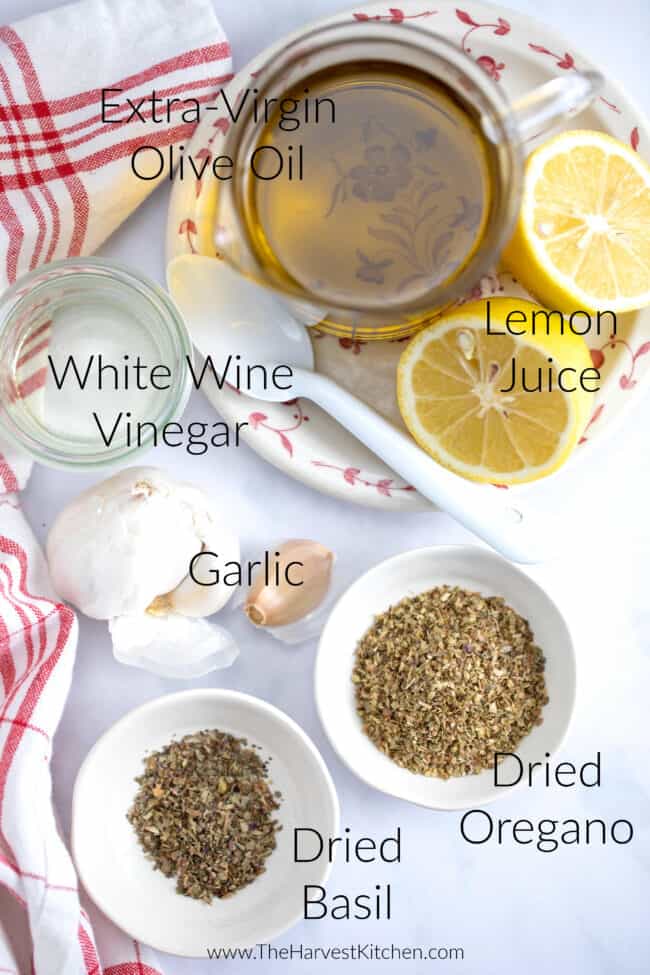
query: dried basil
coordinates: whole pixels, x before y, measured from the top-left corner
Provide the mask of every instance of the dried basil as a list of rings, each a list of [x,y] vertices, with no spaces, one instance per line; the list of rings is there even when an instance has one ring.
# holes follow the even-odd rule
[[[145,759],[145,773],[136,780],[140,787],[127,817],[133,826],[146,855],[166,877],[176,876],[178,893],[210,903],[213,897],[228,897],[251,882],[265,870],[265,861],[276,846],[276,832],[281,828],[273,815],[279,807],[280,794],[272,791],[268,781],[268,765],[247,741],[218,730],[204,730],[172,742]]]

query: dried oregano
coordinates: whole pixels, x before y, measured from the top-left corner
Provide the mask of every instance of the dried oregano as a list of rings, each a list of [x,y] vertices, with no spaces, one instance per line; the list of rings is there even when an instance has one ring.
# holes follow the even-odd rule
[[[217,730],[205,730],[173,742],[145,759],[145,773],[136,780],[140,787],[128,816],[147,855],[165,876],[177,876],[177,892],[210,903],[213,897],[227,897],[251,882],[265,870],[265,861],[276,846],[275,833],[281,828],[272,815],[279,807],[280,793],[272,792],[267,780],[268,766],[246,741]]]
[[[456,587],[442,586],[403,600],[380,615],[358,643],[352,679],[356,688],[356,706],[366,734],[394,762],[414,772],[444,778],[475,773],[493,767],[495,752],[513,752],[524,737],[542,720],[542,708],[548,701],[544,676],[544,659],[528,623],[499,597],[487,597]]]

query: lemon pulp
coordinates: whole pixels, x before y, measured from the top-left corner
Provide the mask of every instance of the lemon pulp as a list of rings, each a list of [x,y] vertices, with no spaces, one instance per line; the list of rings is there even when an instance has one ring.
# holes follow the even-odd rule
[[[632,148],[602,132],[580,130],[562,133],[541,146],[532,154],[527,163],[522,206],[514,235],[504,252],[504,260],[526,288],[546,305],[569,313],[578,309],[589,311],[608,309],[617,312],[634,310],[650,304],[650,168]]]
[[[565,462],[576,444],[590,412],[594,397],[577,383],[575,392],[564,392],[557,384],[559,370],[575,370],[575,377],[592,365],[585,339],[569,332],[561,334],[558,322],[550,321],[548,334],[486,334],[486,300],[465,304],[415,336],[403,353],[398,367],[398,403],[405,423],[418,443],[442,464],[470,479],[508,484],[534,480],[553,472]],[[503,331],[507,315],[514,310],[543,311],[537,305],[518,299],[497,298],[489,302],[494,331]],[[533,390],[542,375],[540,391]]]

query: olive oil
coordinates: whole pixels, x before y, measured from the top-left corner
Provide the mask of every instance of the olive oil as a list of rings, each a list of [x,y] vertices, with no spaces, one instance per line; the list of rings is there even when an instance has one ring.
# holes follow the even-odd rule
[[[261,128],[256,148],[256,177],[250,180],[245,210],[250,242],[268,274],[326,308],[385,309],[387,327],[399,320],[405,305],[432,312],[436,301],[427,297],[462,272],[484,236],[491,205],[491,151],[474,112],[442,83],[419,71],[392,63],[367,61],[327,69],[304,80],[299,91],[287,94],[321,107],[318,119],[291,131],[280,124],[282,99],[275,115]]]

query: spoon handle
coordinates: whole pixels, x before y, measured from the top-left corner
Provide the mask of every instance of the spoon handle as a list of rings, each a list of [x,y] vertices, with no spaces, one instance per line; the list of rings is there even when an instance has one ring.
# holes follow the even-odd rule
[[[540,563],[551,555],[552,534],[533,512],[524,509],[518,501],[512,504],[499,492],[466,480],[438,464],[405,435],[373,410],[327,377],[309,371],[293,368],[293,393],[313,400],[398,473],[423,496],[436,504],[510,560],[521,563]]]

